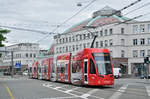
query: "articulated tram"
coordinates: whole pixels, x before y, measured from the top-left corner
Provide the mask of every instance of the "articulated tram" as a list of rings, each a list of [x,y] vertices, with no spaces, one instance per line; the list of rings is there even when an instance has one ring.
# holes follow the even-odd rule
[[[30,70],[32,73],[32,78],[42,79],[46,80],[62,82],[66,83],[70,83],[78,85],[86,85],[97,86],[110,85],[114,85],[114,81],[113,68],[112,61],[110,55],[109,49],[86,48],[81,51],[78,52],[74,55],[71,54],[73,53],[69,53],[57,56],[56,58],[52,57],[45,58],[39,61],[37,59],[37,61],[33,63],[32,70]]]

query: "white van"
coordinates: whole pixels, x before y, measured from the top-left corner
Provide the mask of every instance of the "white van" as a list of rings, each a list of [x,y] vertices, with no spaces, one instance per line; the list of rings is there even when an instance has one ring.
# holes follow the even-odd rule
[[[122,77],[121,68],[113,68],[114,73],[114,77],[117,78],[118,78]]]

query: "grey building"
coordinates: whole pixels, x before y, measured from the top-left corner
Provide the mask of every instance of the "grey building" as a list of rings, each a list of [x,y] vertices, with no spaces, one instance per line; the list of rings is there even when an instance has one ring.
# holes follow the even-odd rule
[[[107,6],[102,9],[93,13],[93,17],[92,17],[81,22],[73,26],[67,30],[62,34],[61,34],[54,36],[55,44],[54,49],[55,57],[64,53],[72,52],[74,54],[78,51],[83,49],[84,48],[89,48],[93,39],[93,35],[98,35],[95,42],[94,47],[97,48],[106,48],[110,50],[112,56],[113,62],[114,67],[120,67],[123,73],[123,74],[136,75],[140,76],[146,72],[147,68],[145,68],[144,63],[144,57],[150,55],[150,21],[134,21],[136,20],[129,21],[127,20],[131,20],[128,18],[123,16],[121,12],[113,13],[117,11],[118,10],[116,10]],[[94,27],[93,26],[97,28],[91,28],[89,27]],[[90,28],[85,28],[88,27]]]

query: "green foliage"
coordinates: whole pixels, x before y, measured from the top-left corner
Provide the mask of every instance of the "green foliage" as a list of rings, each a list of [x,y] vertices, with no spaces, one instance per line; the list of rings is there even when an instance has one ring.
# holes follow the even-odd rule
[[[0,47],[1,47],[5,46],[2,44],[2,41],[5,41],[6,39],[7,38],[2,35],[6,34],[10,32],[10,30],[4,29],[0,29]]]

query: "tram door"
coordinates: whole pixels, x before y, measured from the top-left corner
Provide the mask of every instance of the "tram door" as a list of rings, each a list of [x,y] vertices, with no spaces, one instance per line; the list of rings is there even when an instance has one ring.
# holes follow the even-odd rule
[[[84,59],[84,84],[88,84],[88,59]]]

